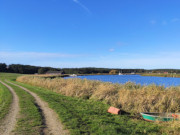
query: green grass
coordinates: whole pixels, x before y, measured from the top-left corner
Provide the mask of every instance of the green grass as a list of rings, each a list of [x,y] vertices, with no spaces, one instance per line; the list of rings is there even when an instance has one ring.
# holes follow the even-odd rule
[[[14,131],[15,134],[18,135],[37,135],[41,134],[42,130],[42,124],[43,122],[42,117],[36,104],[34,99],[31,95],[20,88],[10,84],[7,85],[9,85],[14,89],[19,98],[20,109],[19,118],[18,118],[16,127]]]
[[[78,135],[78,134],[107,135],[114,135],[119,134],[117,135],[144,134],[162,134],[160,130],[162,128],[156,124],[147,122],[141,120],[135,119],[130,116],[126,115],[114,115],[107,113],[107,109],[110,106],[99,101],[80,99],[82,98],[69,97],[61,95],[51,91],[45,89],[32,86],[25,84],[15,82],[18,84],[27,88],[33,92],[39,95],[44,101],[48,102],[49,106],[54,110],[56,111],[64,125],[70,130],[71,134]]]
[[[7,87],[6,87],[0,83],[0,120],[3,119],[8,112],[12,101],[12,95],[10,91],[9,91]]]
[[[22,76],[24,74],[11,73],[6,73],[0,72],[0,79],[2,80],[7,79],[14,80],[15,81],[17,77]]]

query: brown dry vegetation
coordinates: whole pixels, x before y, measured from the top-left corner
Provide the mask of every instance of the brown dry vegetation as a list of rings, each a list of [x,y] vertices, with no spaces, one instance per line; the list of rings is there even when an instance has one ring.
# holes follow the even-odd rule
[[[162,86],[151,85],[147,86],[136,85],[136,84],[129,82],[123,85],[121,84],[114,84],[106,82],[94,81],[83,79],[65,79],[59,78],[51,79],[39,77],[31,76],[22,76],[17,78],[17,81],[41,87],[46,88],[55,92],[68,96],[79,97],[87,99],[91,99],[100,100],[104,101],[109,104],[117,107],[129,112],[135,112],[133,113],[142,112],[180,112],[180,87],[175,87],[165,88]]]
[[[168,73],[146,73],[144,74],[140,74],[143,76],[151,76],[164,77],[171,77],[180,78],[180,74],[170,73],[166,74]]]

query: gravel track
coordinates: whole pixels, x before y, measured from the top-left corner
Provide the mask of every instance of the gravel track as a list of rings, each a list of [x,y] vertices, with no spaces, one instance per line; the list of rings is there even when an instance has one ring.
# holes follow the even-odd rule
[[[11,93],[12,93],[13,97],[13,98],[12,102],[10,106],[9,112],[5,117],[4,119],[0,121],[0,135],[11,135],[14,133],[12,132],[16,125],[18,115],[19,109],[20,111],[19,106],[19,101],[18,97],[14,91],[10,86],[5,83],[1,81],[0,82],[1,83],[8,88]]]
[[[43,134],[48,135],[67,135],[70,133],[66,130],[63,130],[63,126],[60,121],[57,114],[50,108],[49,109],[48,103],[44,102],[46,101],[41,100],[39,96],[38,96],[34,93],[27,89],[19,85],[12,83],[8,81],[5,81],[20,88],[24,90],[29,93],[34,97],[37,104],[40,108],[42,110],[43,118],[44,116],[45,126],[46,126],[43,131]]]

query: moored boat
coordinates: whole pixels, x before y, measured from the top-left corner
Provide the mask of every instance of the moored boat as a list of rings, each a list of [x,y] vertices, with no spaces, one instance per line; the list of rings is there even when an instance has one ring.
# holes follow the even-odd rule
[[[76,74],[72,74],[72,75],[69,76],[71,77],[76,77],[77,75]]]
[[[144,112],[139,114],[143,115],[142,116],[144,120],[149,121],[161,121],[161,122],[178,120],[180,119],[180,113],[146,113]]]

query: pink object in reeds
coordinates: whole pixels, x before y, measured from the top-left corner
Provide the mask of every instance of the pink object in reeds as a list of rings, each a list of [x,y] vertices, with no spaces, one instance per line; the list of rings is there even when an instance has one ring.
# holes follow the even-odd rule
[[[109,113],[115,114],[119,114],[120,113],[120,109],[116,108],[111,106],[108,110]]]

